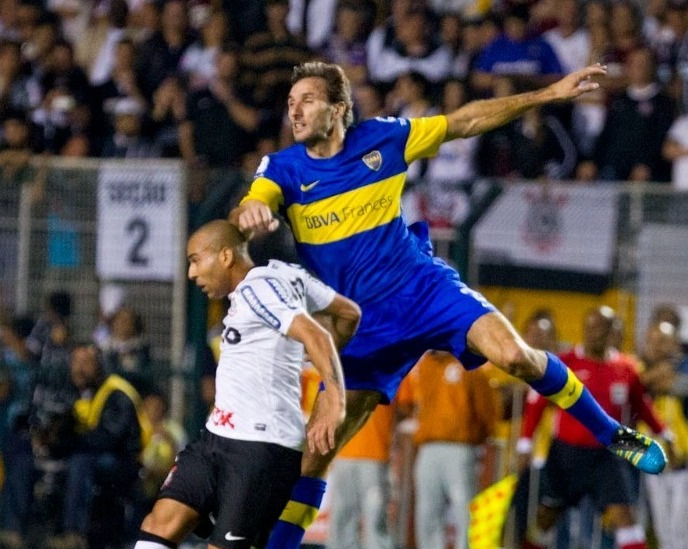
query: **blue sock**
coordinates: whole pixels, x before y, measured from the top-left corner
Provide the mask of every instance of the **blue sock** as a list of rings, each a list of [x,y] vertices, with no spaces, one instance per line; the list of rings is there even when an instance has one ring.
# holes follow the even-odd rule
[[[619,423],[605,412],[589,391],[568,367],[556,356],[548,352],[546,369],[543,378],[530,383],[531,387],[569,413],[589,430],[599,442],[606,446],[610,444],[613,435],[619,427]]]
[[[271,533],[266,549],[298,549],[300,545],[306,530],[315,520],[326,489],[326,483],[323,479],[301,476],[292,490],[291,497]]]

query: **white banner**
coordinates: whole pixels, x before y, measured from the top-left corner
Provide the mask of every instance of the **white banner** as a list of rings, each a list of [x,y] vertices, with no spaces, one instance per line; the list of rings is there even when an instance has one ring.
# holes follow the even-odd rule
[[[522,184],[510,183],[474,229],[474,250],[479,264],[498,265],[571,271],[598,274],[610,273],[613,265],[617,220],[617,191],[611,186],[595,187],[562,185]]]
[[[181,258],[180,254],[183,244],[179,241],[185,230],[179,226],[182,221],[181,170],[173,164],[151,164],[106,162],[101,168],[98,185],[98,221],[96,261],[98,275],[105,279],[171,281],[175,277]]]

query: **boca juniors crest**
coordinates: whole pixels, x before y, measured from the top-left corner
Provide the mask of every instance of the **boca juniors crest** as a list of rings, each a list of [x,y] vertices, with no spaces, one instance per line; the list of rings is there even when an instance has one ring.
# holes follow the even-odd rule
[[[362,157],[363,162],[365,163],[367,167],[377,172],[380,168],[382,163],[382,155],[378,150],[374,150],[367,154]]]

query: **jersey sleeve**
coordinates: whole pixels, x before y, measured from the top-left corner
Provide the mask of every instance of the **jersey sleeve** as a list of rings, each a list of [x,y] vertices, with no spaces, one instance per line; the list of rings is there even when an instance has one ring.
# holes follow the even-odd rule
[[[304,271],[304,282],[306,302],[306,306],[309,313],[317,312],[324,309],[330,305],[334,299],[336,294],[335,290],[310,274]]]
[[[270,277],[252,279],[248,282],[242,284],[238,291],[249,309],[257,320],[279,332],[286,335],[295,317],[306,312],[299,301],[281,279]]]
[[[273,212],[277,212],[280,206],[284,205],[284,196],[281,188],[278,183],[271,178],[270,156],[264,156],[256,172],[255,177],[247,194],[241,201],[241,204],[248,200],[258,200],[268,205]]]
[[[432,157],[437,154],[440,146],[443,142],[447,131],[447,121],[446,116],[442,115],[436,116],[410,119],[410,130],[406,144],[404,156],[407,164],[418,159]]]

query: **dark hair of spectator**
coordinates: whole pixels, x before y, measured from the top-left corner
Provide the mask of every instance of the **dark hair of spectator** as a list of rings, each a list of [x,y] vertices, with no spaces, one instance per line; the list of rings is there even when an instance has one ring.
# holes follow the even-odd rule
[[[27,316],[16,316],[11,319],[7,325],[17,336],[23,340],[29,337],[35,323],[33,319]]]
[[[348,128],[353,122],[353,107],[351,87],[350,83],[343,70],[338,65],[321,62],[306,62],[294,67],[291,81],[292,85],[305,78],[313,77],[325,79],[326,85],[326,91],[328,100],[331,104],[342,102],[345,104],[345,111],[343,119],[344,128]]]
[[[112,26],[116,28],[126,28],[129,11],[129,6],[127,0],[111,0],[109,15],[109,20]]]
[[[48,298],[48,307],[62,318],[66,318],[70,316],[72,311],[72,306],[71,297],[69,293],[65,291],[58,290],[50,294]]]

